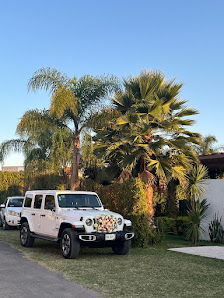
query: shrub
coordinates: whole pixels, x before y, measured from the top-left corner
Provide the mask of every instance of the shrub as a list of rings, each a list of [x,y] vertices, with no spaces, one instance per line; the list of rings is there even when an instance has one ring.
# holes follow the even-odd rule
[[[62,180],[60,176],[56,174],[41,174],[33,178],[31,185],[30,183],[30,189],[37,189],[41,190],[46,189],[64,189],[64,185],[60,182],[63,182],[60,180]]]
[[[163,227],[165,234],[169,234],[178,235],[183,236],[181,235],[186,235],[187,230],[190,224],[189,219],[188,217],[178,217],[174,218],[166,217],[158,217],[157,219],[162,221],[164,227]]]

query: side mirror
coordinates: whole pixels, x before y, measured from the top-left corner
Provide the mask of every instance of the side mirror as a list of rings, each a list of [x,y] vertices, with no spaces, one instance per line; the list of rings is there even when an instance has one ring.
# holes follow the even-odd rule
[[[1,204],[0,207],[1,208],[5,208],[5,204]]]

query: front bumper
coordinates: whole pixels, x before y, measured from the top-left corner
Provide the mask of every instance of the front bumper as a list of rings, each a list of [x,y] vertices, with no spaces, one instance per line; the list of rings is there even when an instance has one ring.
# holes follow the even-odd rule
[[[16,226],[20,225],[20,220],[22,219],[18,216],[7,215],[6,220],[7,224],[10,226]]]
[[[102,242],[111,243],[115,241],[123,241],[132,239],[134,237],[134,233],[131,231],[118,231],[120,232],[108,233],[99,233],[95,232],[91,233],[80,233],[78,236],[79,239],[84,242],[93,242],[98,243]],[[110,241],[110,236],[108,237],[106,236],[110,235],[115,239],[111,240]],[[112,236],[115,235],[114,237]]]

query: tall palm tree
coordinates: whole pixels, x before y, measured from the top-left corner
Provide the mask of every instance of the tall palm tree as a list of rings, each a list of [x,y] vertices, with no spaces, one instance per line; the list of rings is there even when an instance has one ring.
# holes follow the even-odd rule
[[[77,189],[79,181],[78,174],[80,158],[80,134],[86,126],[87,121],[95,110],[99,108],[106,96],[118,88],[118,80],[113,76],[105,76],[95,77],[88,75],[86,75],[77,80],[76,76],[71,79],[57,70],[49,68],[43,68],[34,73],[34,74],[28,83],[28,90],[36,91],[40,89],[43,89],[50,92],[51,97],[50,110],[50,114],[64,124],[68,128],[72,130],[73,138],[72,170],[71,173],[71,190]]]
[[[219,149],[214,148],[214,144],[217,143],[217,140],[215,136],[211,135],[206,135],[208,136],[203,137],[201,142],[199,146],[196,146],[196,149],[197,153],[201,154],[205,154],[205,155],[213,153]]]
[[[122,168],[127,168],[132,171],[137,167],[141,178],[145,183],[149,202],[151,206],[151,212],[153,216],[153,183],[155,183],[156,177],[166,183],[173,178],[178,179],[183,183],[186,179],[186,175],[191,167],[192,161],[197,162],[197,158],[191,145],[198,142],[199,134],[187,130],[187,127],[191,125],[194,121],[186,117],[196,115],[197,111],[185,106],[187,101],[178,99],[182,84],[176,84],[174,80],[170,82],[165,81],[165,76],[158,72],[148,72],[146,71],[135,77],[124,80],[124,90],[116,92],[114,99],[115,108],[119,111],[120,115],[115,119],[113,125],[108,125],[105,129],[101,129],[97,134],[96,139],[96,145],[99,150],[105,149],[105,156],[106,160],[115,159]]]
[[[50,115],[49,111],[45,110],[28,110],[23,116],[18,124],[16,132],[20,138],[6,141],[1,144],[0,149],[1,162],[12,151],[19,152],[23,152],[25,157],[25,162],[26,177],[32,176],[36,173],[48,173],[57,172],[63,176],[65,168],[71,163],[71,159],[72,133],[62,122]]]

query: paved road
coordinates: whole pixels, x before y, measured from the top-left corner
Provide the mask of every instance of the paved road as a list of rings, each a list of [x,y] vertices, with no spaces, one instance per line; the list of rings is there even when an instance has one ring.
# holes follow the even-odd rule
[[[36,262],[23,258],[22,253],[6,244],[0,241],[0,297],[9,298],[13,297],[28,298],[42,297],[45,298],[51,297],[56,298],[80,298],[98,298],[103,296],[93,291],[87,289],[82,286],[75,283],[67,281],[62,275],[49,271],[43,267],[39,266]]]

